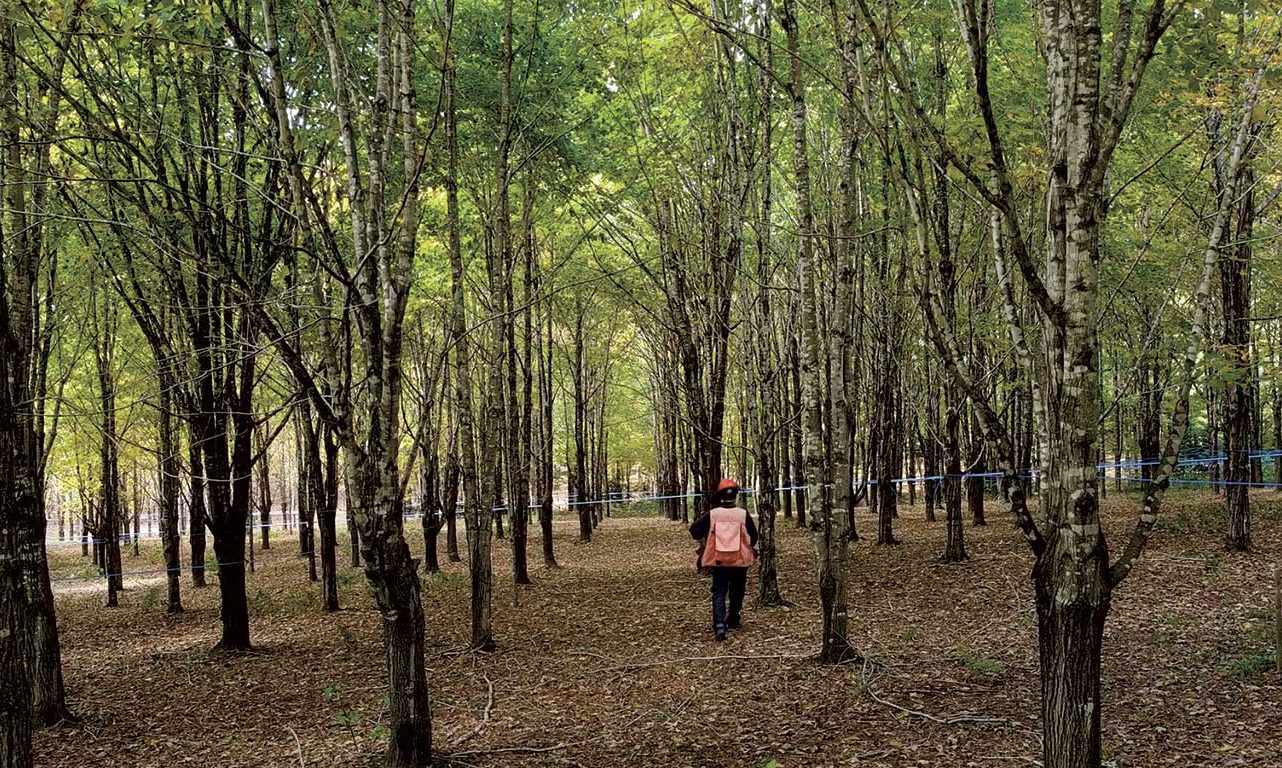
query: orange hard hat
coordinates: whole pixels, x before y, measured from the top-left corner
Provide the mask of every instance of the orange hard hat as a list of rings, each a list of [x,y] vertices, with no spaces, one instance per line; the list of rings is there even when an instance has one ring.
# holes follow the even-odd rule
[[[719,483],[716,489],[716,493],[719,495],[727,491],[733,490],[737,492],[740,488],[739,484],[732,478],[724,478]]]

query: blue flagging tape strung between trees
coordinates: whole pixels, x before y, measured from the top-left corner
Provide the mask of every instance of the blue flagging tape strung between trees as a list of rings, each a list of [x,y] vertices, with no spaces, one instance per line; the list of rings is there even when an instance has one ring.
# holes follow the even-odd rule
[[[572,500],[567,502],[568,507],[633,503],[678,499],[703,498],[701,491],[681,494],[660,494],[656,493],[585,500]],[[962,473],[913,476],[893,478],[893,483],[936,481],[949,477],[994,479],[1002,477],[1003,472]],[[1279,484],[1266,482],[1256,483],[1187,478],[1170,478],[1171,484],[1219,486],[1226,485],[1246,485],[1250,487],[1275,488]],[[1098,470],[1137,468],[1161,464],[1160,457],[1120,462],[1101,462],[1096,465]],[[1221,454],[1212,456],[1188,457],[1175,462],[1178,467],[1202,466],[1224,462],[1227,457]],[[72,545],[84,543],[101,544],[110,539],[71,537],[64,540],[46,539],[47,543]],[[1264,451],[1252,451],[1248,457],[1253,460],[1282,459],[1282,448]],[[135,541],[164,541],[162,536],[135,537],[130,533],[122,533],[117,538],[120,543],[129,544]],[[251,523],[246,529],[288,531],[284,523],[272,524]],[[809,485],[776,487],[775,492],[807,490]],[[1141,483],[1153,480],[1125,476],[1118,478],[1107,478]],[[404,519],[420,519],[423,514],[407,510]],[[1026,478],[1035,477],[1035,470],[1027,469],[1018,475]],[[490,511],[507,511],[507,505],[492,506]],[[755,488],[743,488],[745,495],[759,493]],[[878,480],[870,479],[863,483],[872,487]],[[307,525],[309,521],[301,520],[295,524],[299,527]],[[539,509],[541,505],[531,504],[526,509]],[[459,502],[456,506],[461,508],[465,503]]]
[[[191,565],[174,569],[164,568],[128,571],[117,574],[99,574],[52,578],[50,582],[60,582],[103,579],[116,576],[123,578],[135,576],[168,574],[172,569],[180,573]],[[1279,483],[1214,480],[1191,478],[1168,478],[1168,483],[1207,486],[1241,486],[1267,488],[1282,488]],[[701,497],[702,494],[690,493],[688,494],[656,495],[636,497],[614,498],[577,502],[569,504],[606,504],[635,503],[658,500]],[[1107,479],[1143,484],[1155,482],[1152,478],[1121,476]],[[900,478],[896,478],[894,482],[943,479],[949,475],[935,475]],[[247,561],[209,563],[203,567],[207,570],[234,565],[248,565]],[[1000,477],[1002,473],[987,472],[983,473],[958,473],[959,477]],[[1282,457],[1282,451],[1261,452],[1260,458]],[[806,490],[807,486],[787,486],[774,489],[778,491],[793,490]],[[1201,460],[1184,460],[1179,465],[1197,464]],[[304,558],[315,552],[298,553],[297,558]],[[756,489],[740,489],[745,493],[756,493]],[[251,527],[259,528],[267,526],[256,525]],[[217,571],[213,570],[211,575],[217,575]],[[870,486],[877,481],[869,481]],[[1111,468],[1119,465],[1107,465]],[[142,540],[156,540],[150,538]]]

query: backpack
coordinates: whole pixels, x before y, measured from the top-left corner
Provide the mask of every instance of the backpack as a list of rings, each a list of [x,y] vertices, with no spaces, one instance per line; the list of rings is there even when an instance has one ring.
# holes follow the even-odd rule
[[[728,508],[718,507],[709,511],[710,520],[708,536],[702,553],[701,562],[702,567],[748,567],[754,563],[756,558],[746,526],[747,511],[741,508]]]
[[[715,547],[718,558],[724,557],[729,558],[739,553],[741,539],[739,525],[723,523],[713,526],[712,534],[715,541]]]

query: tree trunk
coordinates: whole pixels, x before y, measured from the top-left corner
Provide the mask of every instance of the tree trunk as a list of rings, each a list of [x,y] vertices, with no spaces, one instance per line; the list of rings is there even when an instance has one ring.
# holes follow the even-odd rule
[[[209,477],[208,490],[220,595],[221,638],[216,647],[226,651],[243,651],[251,648],[245,574],[246,528],[249,518],[252,468],[247,444],[253,429],[250,425],[248,434],[237,434],[235,440],[237,444],[229,457],[224,435],[206,437],[204,458]],[[246,420],[252,422],[253,416],[246,410]]]
[[[250,644],[245,578],[246,535],[252,504],[252,445],[255,417],[252,411],[252,387],[254,383],[254,365],[251,357],[229,364],[228,373],[236,390],[228,403],[216,395],[208,372],[199,383],[198,412],[191,417],[202,454],[209,508],[207,517],[213,536],[218,568],[222,633],[218,648],[228,651],[249,650]],[[211,372],[215,362],[206,353],[200,353],[200,370]],[[250,337],[243,319],[237,336],[247,341]],[[200,306],[208,306],[214,296],[200,299]]]
[[[42,564],[31,545],[37,541],[28,529],[42,529],[43,518],[35,448],[40,439],[30,418],[22,418],[19,404],[27,401],[24,365],[32,350],[25,347],[31,340],[19,329],[14,329],[9,312],[10,286],[0,271],[0,374],[0,766],[7,768],[31,768],[35,695],[31,662],[41,646],[33,641],[37,625],[31,618],[43,612],[39,593],[27,587],[39,578]],[[17,151],[17,142],[11,142],[11,133],[18,130],[9,100],[14,78],[14,28],[12,18],[0,22],[0,78],[0,99],[4,99],[5,138],[11,154]],[[6,260],[0,264],[7,268],[8,242],[0,236],[0,253]],[[4,217],[0,217],[0,235],[3,231]]]
[[[177,452],[177,439],[173,401],[174,376],[163,356],[163,350],[152,350],[162,352],[157,358],[159,388],[158,397],[158,464],[160,517],[161,536],[165,562],[167,586],[167,613],[183,612],[180,589],[181,563],[181,538],[179,534],[179,478],[180,468]]]
[[[1206,395],[1206,409],[1208,440],[1210,453],[1213,458],[1209,474],[1209,481],[1215,494],[1221,494],[1223,489],[1220,483],[1221,477],[1220,439],[1221,427],[1219,423],[1222,410],[1218,405],[1219,399],[1216,395],[1214,387],[1208,385]]]
[[[785,604],[778,583],[775,524],[779,495],[775,489],[778,484],[775,470],[776,436],[780,430],[778,411],[773,402],[778,368],[775,358],[775,338],[770,291],[773,278],[771,231],[773,150],[772,139],[774,115],[771,83],[763,71],[759,80],[762,95],[761,118],[762,144],[764,155],[760,180],[760,208],[757,223],[757,313],[752,353],[755,364],[750,374],[748,401],[749,419],[754,429],[754,450],[757,481],[759,552],[757,603],[764,607]],[[767,71],[773,71],[773,47],[767,43],[761,46]],[[766,29],[770,28],[769,10],[767,6],[763,23]]]
[[[331,426],[327,424],[323,431],[321,440],[324,446],[325,456],[323,467],[318,456],[315,465],[315,507],[320,537],[319,557],[322,594],[322,610],[328,614],[340,610],[337,579],[337,508],[339,496],[339,448]],[[311,562],[314,581],[314,571],[317,558],[313,556]]]
[[[350,504],[350,497],[348,497],[349,502],[346,511],[347,528],[349,537],[350,549],[350,567],[357,568],[361,567],[361,559],[362,553],[359,528],[356,523]]]
[[[245,552],[245,537],[238,531],[221,536],[216,533],[214,537],[214,551],[218,561],[218,574],[220,602],[221,635],[217,648],[227,651],[241,651],[250,649],[249,615],[246,594]]]
[[[1273,443],[1273,451],[1282,452],[1282,389],[1275,380],[1272,386]],[[1275,489],[1282,492],[1282,453],[1280,453],[1274,457]]]
[[[432,762],[430,709],[424,659],[424,620],[417,569],[404,538],[400,456],[405,312],[410,293],[419,217],[420,146],[413,86],[417,50],[414,2],[378,0],[373,99],[360,99],[370,128],[366,137],[359,133],[334,8],[330,0],[317,2],[347,176],[345,199],[351,218],[351,253],[333,255],[350,260],[356,297],[351,314],[365,360],[378,360],[355,387],[335,387],[331,395],[348,401],[352,411],[336,411],[315,385],[307,393],[345,452],[347,510],[358,537],[365,572],[383,620],[389,738],[384,764],[392,768],[424,768]],[[456,144],[451,139],[449,196],[451,269],[455,277],[455,305],[451,311],[451,331],[462,371],[467,369],[457,243]],[[441,39],[446,73],[453,71],[450,43],[453,20],[453,0],[446,0]],[[279,343],[300,379],[309,379],[299,352]],[[385,219],[387,199],[400,199],[398,215]],[[365,173],[357,160],[358,146],[369,146]],[[400,179],[401,187],[389,195],[389,179]],[[264,18],[273,18],[270,0],[264,1]],[[387,165],[394,155],[403,165],[394,171]],[[453,122],[453,104],[447,104],[447,124]],[[278,112],[285,113],[283,97],[278,96]],[[337,483],[331,479],[332,498],[337,499]],[[400,137],[400,147],[392,147],[392,137]],[[285,135],[289,119],[280,120]]]
[[[969,471],[970,477],[966,479],[967,506],[974,526],[982,526],[986,525],[985,512],[985,489],[986,479],[982,475],[987,473],[987,463],[985,459],[986,441],[977,417],[972,412],[970,436],[970,450],[971,458]],[[976,356],[982,359],[982,351]]]
[[[424,547],[424,561],[423,566],[425,573],[434,574],[440,572],[440,567],[438,551],[438,542],[439,524],[430,523],[428,518],[425,514],[422,519],[425,540]]]
[[[32,577],[39,578],[40,566],[30,546],[32,538],[21,533],[28,527],[38,527],[42,521],[39,486],[33,465],[35,435],[26,431],[31,421],[18,418],[19,410],[17,404],[25,400],[25,394],[16,384],[23,378],[12,366],[24,360],[19,347],[20,340],[12,330],[5,301],[0,306],[0,476],[0,561],[0,766],[7,768],[31,768],[33,761],[31,740],[33,723],[37,722],[33,684],[38,676],[29,664],[40,647],[30,635],[37,628],[30,617],[42,613],[38,594],[27,588]],[[12,65],[13,21],[6,21],[0,31],[4,36],[5,69]],[[8,293],[10,287],[0,281],[0,292]]]
[[[961,504],[961,427],[965,411],[965,397],[957,383],[950,378],[944,385],[944,476],[942,485],[945,511],[946,531],[945,549],[941,558],[942,562],[960,562],[969,559],[965,548]],[[946,324],[953,328],[957,327],[957,274],[953,254],[953,247],[946,161],[935,163],[934,183],[935,199],[932,219],[935,244],[939,255],[938,265]],[[941,36],[934,39],[935,107],[940,114],[946,113],[945,83],[948,76]],[[982,523],[982,507],[976,523]]]
[[[308,580],[312,582],[318,581],[317,518],[324,515],[322,487],[322,468],[320,463],[317,433],[309,403],[305,402],[300,405],[296,423],[297,437],[297,481],[299,546],[300,554],[307,558]],[[323,540],[320,547],[325,548]]]
[[[553,474],[554,456],[553,433],[554,404],[553,399],[553,350],[552,303],[543,282],[541,270],[538,282],[539,303],[546,316],[546,326],[544,330],[543,319],[537,320],[536,348],[540,356],[538,379],[540,416],[538,420],[539,428],[538,474],[539,478],[539,517],[544,565],[548,568],[558,568],[555,556],[552,525],[553,517]]]
[[[1136,416],[1137,444],[1139,451],[1140,475],[1143,480],[1149,481],[1155,476],[1157,461],[1161,448],[1161,412],[1163,399],[1164,377],[1163,365],[1159,357],[1162,353],[1156,349],[1154,340],[1153,346],[1142,351],[1137,371],[1138,405]],[[1157,318],[1153,316],[1152,320],[1155,326]],[[1214,423],[1209,428],[1215,430]]]
[[[131,478],[130,483],[132,487],[132,511],[130,516],[132,519],[132,556],[137,557],[140,553],[139,547],[140,533],[140,511],[142,507],[141,500],[141,491],[139,483],[138,473],[136,467],[130,473]]]
[[[30,765],[30,721],[47,726],[69,717],[62,678],[59,639],[45,543],[45,414],[48,363],[58,319],[53,316],[57,257],[46,245],[43,227],[50,214],[45,208],[50,180],[54,177],[50,157],[60,111],[58,98],[37,93],[39,77],[18,77],[19,43],[14,13],[6,13],[0,24],[0,141],[5,149],[2,169],[4,210],[0,215],[0,623],[0,759],[8,765]],[[67,15],[54,47],[53,81],[61,82],[64,57],[81,9],[77,7]]]
[[[898,352],[894,350],[889,335],[889,318],[882,317],[877,349],[874,355],[874,423],[872,437],[877,525],[877,544],[894,545],[899,543],[893,532],[893,521],[897,515],[898,493],[894,480],[901,468],[899,457],[900,409]],[[888,284],[888,274],[883,274],[883,284]]]
[[[95,353],[100,413],[100,467],[99,508],[101,512],[101,525],[99,535],[104,545],[104,566],[107,590],[105,607],[118,607],[118,592],[122,589],[121,532],[121,482],[119,474],[116,415],[114,357],[116,333],[116,316],[110,301],[103,301],[96,291],[91,291],[91,303],[102,303],[101,316],[95,311]]]
[[[925,516],[926,522],[937,522],[936,508],[942,496],[942,483],[939,477],[941,471],[939,460],[939,441],[936,436],[943,431],[939,413],[940,393],[934,382],[936,377],[928,358],[926,362],[925,380],[925,390],[926,404],[924,421],[925,425],[918,434],[918,438],[923,460]]]
[[[423,768],[431,763],[431,727],[425,663],[425,619],[421,603],[421,587],[412,557],[403,536],[398,483],[394,460],[390,463],[385,455],[350,452],[347,461],[348,469],[349,507],[354,501],[361,523],[368,533],[380,533],[362,538],[365,572],[382,616],[386,678],[389,682],[387,700],[390,734],[384,763],[389,768]]]
[[[191,553],[191,574],[194,588],[206,587],[205,559],[206,552],[207,486],[200,440],[193,429],[189,434],[189,485],[188,524]]]
[[[784,0],[780,21],[786,35],[789,60],[789,86],[793,143],[793,163],[798,209],[798,276],[802,293],[800,371],[806,440],[806,476],[818,491],[809,498],[814,504],[814,537],[818,561],[818,578],[823,628],[820,658],[823,663],[839,663],[849,658],[853,652],[849,643],[846,595],[848,541],[847,516],[843,510],[836,515],[831,502],[820,396],[822,370],[820,366],[821,336],[818,324],[817,265],[811,241],[814,225],[811,209],[807,135],[807,111],[795,0]]]
[[[44,541],[43,498],[35,508],[40,517],[39,529],[32,530],[22,527],[20,516],[18,528],[21,540],[22,554],[18,559],[27,593],[37,596],[34,605],[28,605],[21,641],[25,646],[22,656],[29,665],[29,682],[32,695],[32,713],[36,724],[53,725],[63,720],[73,719],[67,705],[61,665],[61,654],[58,628],[56,624],[53,595],[48,573],[48,564]],[[21,512],[22,507],[13,507]],[[17,482],[13,487],[20,488]]]
[[[580,542],[587,543],[591,541],[593,529],[593,515],[588,484],[587,452],[588,446],[586,372],[586,354],[583,323],[584,307],[576,298],[574,334],[573,339],[574,365],[572,370],[574,402],[574,466],[571,480],[570,503],[578,513]]]
[[[1100,671],[1103,630],[1110,603],[1110,589],[1107,584],[1108,553],[1098,529],[1095,541],[1075,542],[1074,535],[1065,534],[1057,538],[1037,560],[1034,572],[1037,612],[1042,714],[1043,756],[1045,768],[1099,768],[1101,757],[1100,721],[1101,717]],[[1072,547],[1085,544],[1089,553],[1084,561]]]
[[[807,475],[808,468],[803,450],[803,437],[804,431],[802,419],[793,419],[789,433],[791,437],[792,454],[791,459],[792,475],[791,484],[794,497],[795,526],[802,529],[807,527],[808,486]],[[795,332],[789,331],[790,363],[789,367],[793,387],[788,402],[803,403],[803,390],[801,384],[802,368],[799,338]]]
[[[1122,481],[1123,475],[1123,437],[1124,433],[1123,416],[1125,408],[1121,398],[1120,373],[1119,369],[1120,365],[1115,357],[1112,379],[1115,406],[1114,411],[1114,451],[1113,455],[1114,467],[1114,489],[1118,492],[1122,491],[1123,485]]]
[[[793,484],[791,468],[791,454],[790,439],[791,429],[786,426],[781,430],[783,439],[779,441],[779,451],[778,449],[780,471],[779,484],[783,489],[781,493],[781,498],[784,518],[789,520],[793,519],[793,494],[791,488]],[[788,371],[784,370],[785,378]]]
[[[461,562],[458,545],[457,528],[457,511],[461,478],[461,463],[459,457],[461,449],[457,414],[452,412],[452,425],[442,497],[440,508],[446,532],[446,548],[448,562]],[[449,382],[448,376],[445,386],[448,393]]]
[[[419,422],[419,510],[424,540],[424,572],[431,574],[440,571],[438,551],[438,535],[443,522],[441,511],[441,483],[439,443],[440,426],[436,423],[436,394],[440,376],[433,374],[427,351],[422,348],[420,339],[417,356],[417,367],[421,386],[424,391]],[[456,435],[451,433],[447,453],[452,455],[455,451]],[[455,478],[445,478],[446,484],[457,483],[457,464],[454,468]],[[448,393],[448,382],[443,385]],[[446,363],[442,360],[441,369]]]
[[[270,532],[272,500],[270,472],[270,451],[265,439],[260,433],[260,441],[259,448],[262,454],[258,463],[259,528],[261,549],[266,550],[270,549]]]
[[[466,328],[466,310],[459,213],[458,194],[457,65],[450,42],[454,23],[454,0],[445,0],[442,35],[444,54],[443,80],[444,90],[444,120],[447,162],[445,181],[447,212],[447,248],[451,271],[451,342],[454,348],[454,412],[458,421],[461,471],[464,495],[471,592],[472,641],[475,648],[491,644],[489,618],[492,595],[492,567],[489,550],[491,519],[490,503],[478,487],[478,475],[473,424],[470,344]]]
[[[13,471],[22,454],[22,446],[18,445],[15,421],[10,415],[16,413],[8,386],[0,387],[0,425],[0,458],[4,471],[0,473],[0,504],[4,504],[6,525],[0,525],[0,768],[33,768],[32,742],[33,722],[31,681],[23,645],[20,641],[20,628],[26,621],[24,613],[32,609],[23,586],[23,571],[19,557],[23,542],[18,533],[19,512],[35,506],[35,495],[28,495]],[[0,337],[0,382],[13,381],[6,361],[18,358],[11,350],[12,338]],[[7,318],[0,317],[0,322],[7,326]]]
[[[864,277],[859,221],[862,194],[859,182],[862,133],[856,119],[855,96],[858,90],[857,61],[859,57],[858,43],[852,17],[834,14],[834,35],[839,53],[841,80],[845,98],[839,111],[840,159],[836,240],[830,244],[834,255],[833,269],[835,280],[832,299],[830,343],[827,349],[830,409],[828,442],[836,513],[846,516],[847,536],[857,540],[854,512],[854,429],[857,411],[855,394],[861,391],[861,367],[856,364],[862,344],[862,327],[856,327],[856,319],[861,313],[854,309],[856,266],[861,282]]]
[[[1234,245],[1227,246],[1220,255],[1219,264],[1223,323],[1222,349],[1230,367],[1223,388],[1223,420],[1225,457],[1224,480],[1224,497],[1228,526],[1224,544],[1230,551],[1249,551],[1252,547],[1251,514],[1249,490],[1252,479],[1251,454],[1254,444],[1253,380],[1249,318],[1251,310],[1251,290],[1250,279],[1254,214],[1254,175],[1248,162],[1242,172],[1241,187],[1245,191],[1237,205],[1237,228]]]
[[[532,340],[534,242],[533,217],[535,183],[532,172],[527,172],[523,189],[521,253],[523,295],[520,308],[516,308],[514,297],[514,278],[515,266],[510,259],[506,272],[507,364],[508,372],[507,387],[508,481],[511,516],[511,538],[514,584],[531,584],[528,568],[528,533],[531,502],[531,473],[533,386]],[[521,317],[521,347],[518,355],[516,313]],[[505,76],[510,82],[510,65]]]

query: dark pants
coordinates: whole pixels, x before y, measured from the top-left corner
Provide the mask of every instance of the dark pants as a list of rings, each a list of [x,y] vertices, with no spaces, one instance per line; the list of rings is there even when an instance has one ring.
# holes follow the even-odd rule
[[[720,632],[739,627],[741,622],[741,611],[746,585],[748,569],[743,567],[712,567],[712,604],[714,632]]]

